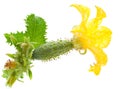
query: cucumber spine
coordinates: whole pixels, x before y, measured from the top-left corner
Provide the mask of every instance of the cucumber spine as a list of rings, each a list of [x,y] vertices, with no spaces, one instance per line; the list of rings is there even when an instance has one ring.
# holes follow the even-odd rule
[[[32,59],[36,60],[40,60],[47,61],[58,58],[59,56],[67,53],[71,50],[73,49],[73,45],[71,40],[58,40],[56,41],[47,42],[47,43],[41,45],[33,51],[32,58]]]

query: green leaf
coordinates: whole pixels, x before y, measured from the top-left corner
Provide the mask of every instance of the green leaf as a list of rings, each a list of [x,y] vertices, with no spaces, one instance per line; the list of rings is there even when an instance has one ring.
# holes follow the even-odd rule
[[[28,75],[31,80],[32,78],[32,72],[29,68],[28,70]]]
[[[35,14],[30,14],[30,16],[29,14],[25,20],[26,24],[27,31],[26,29],[25,33],[21,32],[18,32],[18,31],[15,33],[8,33],[4,34],[5,38],[7,39],[7,43],[10,43],[8,44],[13,45],[17,48],[17,46],[16,45],[21,42],[24,42],[24,39],[25,37],[30,38],[30,42],[35,42],[34,46],[35,48],[41,45],[42,44],[46,43],[46,29],[47,25],[46,27],[46,22],[40,17],[33,15]]]
[[[25,35],[28,37],[30,37],[30,41],[33,42],[37,43],[35,44],[34,45],[35,48],[41,45],[42,43],[43,45],[46,41],[46,36],[45,38],[46,32],[46,22],[44,21],[45,20],[40,17],[36,16],[33,14],[30,15],[29,14],[25,20],[27,29],[25,32]]]
[[[15,59],[15,54],[11,54],[7,53],[6,55],[13,59]]]
[[[17,81],[16,74],[14,71],[8,79],[6,85],[10,87],[13,87],[11,86],[15,83],[16,79]]]
[[[46,42],[46,37],[45,39],[46,31],[46,22],[40,17],[36,16],[34,14],[28,15],[25,21],[26,23],[26,30],[23,32],[18,32],[18,31],[15,33],[8,33],[4,34],[4,35],[6,39],[8,44],[12,45],[16,48],[17,52],[14,54],[8,54],[6,55],[13,59],[14,62],[16,63],[14,68],[10,67],[11,68],[5,68],[5,70],[3,70],[3,75],[2,75],[5,79],[6,77],[7,82],[6,84],[11,87],[15,82],[17,80],[21,81],[20,78],[21,80],[24,76],[24,73],[28,74],[29,78],[32,79],[32,72],[30,68],[31,68],[32,60],[31,61],[32,53],[34,49],[35,48]],[[12,64],[9,65],[12,66]]]
[[[7,79],[9,74],[11,74],[11,71],[9,70],[3,70],[3,74],[2,77]]]
[[[18,32],[17,30],[17,33],[13,33],[7,34],[9,33],[4,34],[5,38],[7,39],[7,43],[11,44],[9,45],[14,45],[18,50],[18,48],[17,44],[24,41],[24,33],[22,32]]]

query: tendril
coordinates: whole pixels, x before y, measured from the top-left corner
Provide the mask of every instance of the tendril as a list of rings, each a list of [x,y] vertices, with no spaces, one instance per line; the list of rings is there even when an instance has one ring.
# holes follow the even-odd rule
[[[83,55],[86,54],[87,50],[88,49],[81,49],[80,48],[79,53]]]

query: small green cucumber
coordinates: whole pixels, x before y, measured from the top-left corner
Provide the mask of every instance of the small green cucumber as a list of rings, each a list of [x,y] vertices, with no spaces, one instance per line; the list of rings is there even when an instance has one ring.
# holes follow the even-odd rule
[[[73,45],[71,40],[58,40],[56,41],[47,42],[47,43],[41,45],[33,51],[32,58],[32,59],[39,60],[48,61],[49,60],[58,58],[59,56],[69,52],[69,51],[73,49]]]

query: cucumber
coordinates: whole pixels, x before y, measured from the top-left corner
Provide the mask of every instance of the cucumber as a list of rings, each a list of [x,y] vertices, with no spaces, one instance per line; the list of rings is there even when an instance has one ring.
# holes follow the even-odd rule
[[[46,43],[41,45],[33,51],[32,58],[32,59],[36,60],[40,60],[47,61],[49,60],[58,58],[59,56],[69,52],[69,51],[73,49],[73,45],[71,40],[56,40],[58,41],[54,41],[48,42]]]

